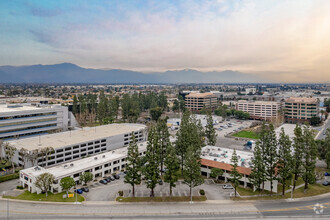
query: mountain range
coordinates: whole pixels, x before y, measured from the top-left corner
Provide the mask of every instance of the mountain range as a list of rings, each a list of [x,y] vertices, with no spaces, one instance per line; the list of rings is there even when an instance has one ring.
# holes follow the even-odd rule
[[[116,69],[107,70],[84,68],[71,63],[60,63],[62,64],[46,65],[14,66],[0,66],[0,83],[107,83],[111,84],[122,83],[186,83],[241,83],[268,82],[264,78],[254,74],[248,74],[230,70],[220,71],[203,72],[191,69],[175,70],[163,72],[146,73],[135,71]]]

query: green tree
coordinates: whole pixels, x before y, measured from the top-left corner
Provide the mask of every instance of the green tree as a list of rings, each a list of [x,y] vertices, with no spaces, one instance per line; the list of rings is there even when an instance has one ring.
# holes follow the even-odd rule
[[[93,180],[93,174],[90,172],[85,172],[81,174],[79,178],[80,182],[84,183],[83,184],[83,185],[87,185],[87,183]]]
[[[170,189],[170,196],[172,196],[172,188],[175,187],[176,187],[176,183],[178,180],[179,176],[178,172],[180,168],[178,159],[176,155],[175,148],[169,142],[166,151],[166,155],[164,163],[165,167],[166,165],[166,170],[164,176],[164,181],[168,183],[169,183]]]
[[[323,143],[324,143],[324,147],[326,150],[325,159],[327,166],[328,170],[330,167],[330,128],[328,128],[326,132],[326,136]]]
[[[37,188],[39,188],[42,192],[46,193],[46,197],[48,196],[48,192],[55,179],[55,178],[52,174],[48,173],[44,173],[40,175],[36,178],[36,180],[35,184]]]
[[[300,125],[296,125],[296,129],[295,127],[294,132],[295,135],[293,141],[293,147],[294,151],[292,161],[293,166],[292,167],[292,172],[294,176],[293,191],[295,190],[296,184],[297,181],[302,172],[302,163],[304,146],[304,139],[302,129]]]
[[[239,186],[239,181],[242,177],[242,176],[238,171],[237,166],[238,168],[238,157],[236,153],[236,150],[234,149],[231,160],[232,170],[231,168],[230,178],[231,176],[230,181],[233,183],[235,191],[235,198],[237,194],[237,186]]]
[[[291,150],[292,144],[290,139],[288,135],[285,134],[284,129],[283,127],[282,127],[278,142],[278,162],[277,169],[278,179],[279,181],[282,185],[282,195],[283,197],[285,193],[286,181],[292,178],[292,159]]]
[[[188,140],[190,136],[189,132],[187,128],[189,124],[190,112],[188,111],[186,111],[183,116],[181,122],[180,126],[180,130],[177,132],[177,136],[176,147],[177,155],[180,157],[181,173],[183,176],[183,169],[186,152],[189,145],[187,141]]]
[[[139,152],[135,136],[133,131],[132,133],[132,142],[129,144],[127,156],[127,161],[126,170],[127,172],[125,176],[124,182],[129,184],[133,187],[132,188],[133,197],[135,197],[135,185],[140,184],[141,182],[141,169],[140,164],[141,166]]]
[[[163,112],[162,108],[160,107],[154,107],[156,108],[151,108],[150,111],[150,113],[152,120],[157,121],[158,121],[158,120],[162,114]]]
[[[184,169],[183,171],[184,183],[189,186],[190,192],[190,199],[192,202],[192,189],[197,186],[203,184],[204,180],[201,175],[201,169],[200,160],[199,156],[196,156],[195,150],[193,147],[189,147],[186,153],[186,156],[184,162]]]
[[[62,190],[66,191],[66,192],[68,196],[68,191],[73,187],[76,185],[76,184],[73,178],[71,177],[65,177],[63,178],[62,178],[60,182],[60,187],[61,185]]]
[[[157,135],[159,139],[159,160],[161,172],[161,174],[163,173],[165,156],[166,154],[166,149],[167,147],[170,143],[170,138],[169,140],[170,135],[168,131],[168,128],[165,120],[159,120],[157,123],[156,127]]]
[[[213,119],[211,114],[210,112],[207,116],[207,124],[205,130],[205,132],[207,140],[208,145],[210,145],[214,146],[216,144],[217,138],[216,140],[217,135],[214,128],[213,123]]]
[[[305,193],[308,188],[308,184],[312,184],[315,183],[316,178],[315,177],[315,168],[317,152],[316,144],[314,140],[313,133],[312,129],[310,129],[306,126],[304,129],[303,134],[303,142],[304,140],[303,148],[302,167],[303,167],[302,172],[302,179],[304,180],[305,184],[304,189]]]
[[[269,143],[268,139],[269,137],[268,132],[268,128],[264,122],[262,125],[260,134],[259,139],[256,143],[256,147],[259,147],[260,149],[261,163],[264,167],[263,169],[259,169],[260,175],[262,182],[262,191],[264,191],[264,188],[265,182],[267,179],[267,170],[265,164],[266,164],[267,156],[267,146]]]
[[[316,126],[320,124],[321,122],[320,118],[316,116],[314,116],[310,119],[310,123],[312,126]]]
[[[109,102],[108,98],[105,96],[104,91],[101,91],[99,98],[100,99],[99,103],[97,107],[97,116],[99,123],[103,124],[104,123],[104,119],[106,118],[108,114]]]
[[[273,191],[273,181],[276,179],[275,174],[275,168],[278,160],[277,153],[277,141],[276,134],[274,130],[274,127],[271,123],[269,126],[269,129],[267,133],[268,139],[267,137],[266,149],[265,162],[267,179],[270,183],[271,194]]]
[[[216,168],[212,168],[211,171],[210,176],[216,180],[218,180],[218,177],[223,175],[224,171],[222,169]]]
[[[151,127],[148,136],[148,141],[146,154],[145,159],[146,157],[146,163],[144,169],[143,169],[147,187],[151,189],[151,196],[154,197],[154,189],[159,181],[160,180],[159,171],[159,153],[158,155],[159,149],[159,140],[156,129],[155,127]]]
[[[78,100],[76,95],[74,95],[73,100],[73,113],[76,114],[78,113]]]
[[[249,176],[249,179],[252,184],[256,190],[260,190],[258,191],[260,192],[264,182],[266,181],[266,172],[264,163],[263,158],[262,152],[261,151],[260,144],[257,144],[254,149],[254,155],[252,160],[251,173]]]

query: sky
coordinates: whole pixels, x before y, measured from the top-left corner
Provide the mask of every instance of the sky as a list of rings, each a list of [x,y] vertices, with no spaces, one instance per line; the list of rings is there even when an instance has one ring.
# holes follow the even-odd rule
[[[276,82],[330,82],[330,0],[324,0],[168,0],[148,0],[134,1],[96,0],[90,1],[78,0],[36,1],[1,0],[0,5],[0,65],[17,65],[50,64],[70,62],[83,67],[109,69],[115,68],[151,72],[181,69],[194,69],[202,71],[213,71],[232,70],[248,73],[259,74]]]

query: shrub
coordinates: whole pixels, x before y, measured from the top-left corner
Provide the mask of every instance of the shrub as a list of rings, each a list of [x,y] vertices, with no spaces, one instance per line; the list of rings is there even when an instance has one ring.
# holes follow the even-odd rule
[[[9,181],[10,180],[19,178],[19,173],[13,173],[15,174],[11,174],[3,176],[0,177],[0,184],[2,182]]]
[[[16,189],[24,189],[24,187],[22,186],[17,186]]]
[[[202,189],[199,190],[200,195],[204,196],[205,195],[205,191]]]
[[[118,191],[119,196],[123,196],[123,191]]]

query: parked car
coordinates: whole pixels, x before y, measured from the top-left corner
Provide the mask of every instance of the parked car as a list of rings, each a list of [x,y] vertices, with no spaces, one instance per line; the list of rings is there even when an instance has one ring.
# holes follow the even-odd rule
[[[321,184],[325,186],[326,186],[330,185],[330,182],[326,181],[325,181]]]
[[[109,177],[111,181],[115,181],[115,178],[112,176]]]
[[[159,180],[159,185],[163,185],[163,181],[161,180]]]
[[[223,189],[234,189],[232,185],[230,184],[225,184],[224,186],[223,184]]]
[[[120,176],[117,174],[113,174],[112,176],[116,179],[120,179]]]
[[[220,131],[224,130],[222,128],[218,128],[219,132]]]
[[[108,183],[112,181],[110,177],[107,177],[103,179],[106,180]]]
[[[77,193],[79,194],[82,194],[83,192],[84,191],[80,189],[76,189],[76,190],[73,191]]]
[[[104,184],[104,185],[108,183],[107,181],[103,179],[104,180],[100,180],[99,183]]]
[[[80,189],[84,192],[89,192],[89,188],[88,187],[84,187]]]
[[[326,172],[325,173],[324,175],[326,176],[330,176],[330,173]]]

